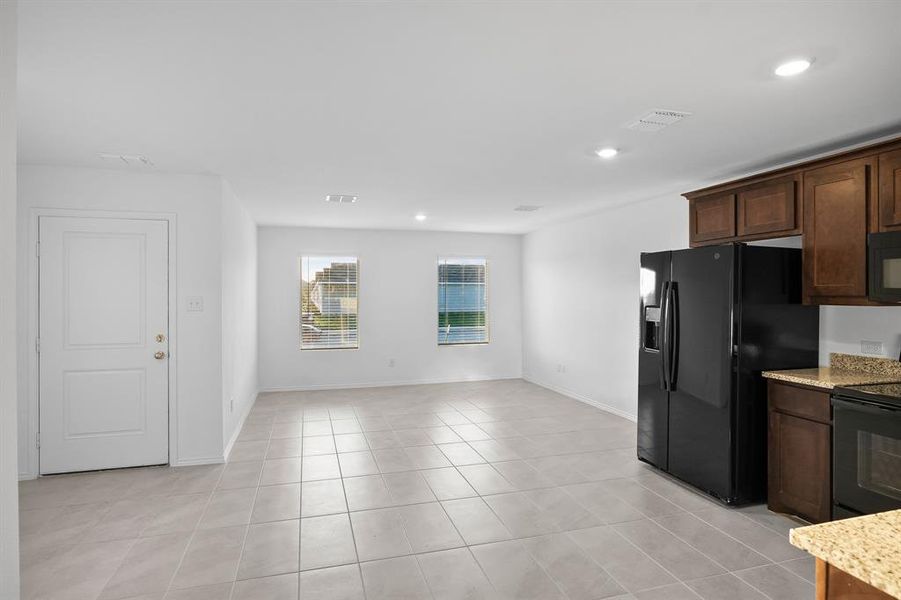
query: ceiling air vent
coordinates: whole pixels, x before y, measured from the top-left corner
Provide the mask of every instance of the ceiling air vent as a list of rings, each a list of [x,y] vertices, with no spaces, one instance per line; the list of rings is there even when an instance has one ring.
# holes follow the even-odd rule
[[[521,205],[514,208],[514,211],[519,212],[533,212],[538,210],[543,207],[536,205]]]
[[[111,161],[122,165],[134,167],[142,167],[149,168],[154,166],[154,164],[146,155],[130,154],[100,153],[97,155],[102,160],[107,162]]]
[[[656,109],[627,124],[625,127],[632,130],[646,132],[656,132],[662,129],[679,122],[692,114],[688,112],[660,109]]]
[[[357,202],[358,196],[353,195],[337,194],[330,194],[325,197],[325,201],[329,203],[348,204],[352,204]]]

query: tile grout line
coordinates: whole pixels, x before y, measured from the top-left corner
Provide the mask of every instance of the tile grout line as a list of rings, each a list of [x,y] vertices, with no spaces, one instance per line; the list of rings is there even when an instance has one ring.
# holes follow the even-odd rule
[[[341,514],[346,514],[348,527],[350,529],[352,542],[353,543],[356,560],[357,573],[360,581],[360,587],[363,593],[364,600],[368,599],[365,582],[363,576],[361,563],[352,521],[350,517],[350,508],[344,483],[344,479],[342,469],[340,462],[336,457],[337,460],[343,496],[347,512]],[[302,598],[301,587],[299,580],[298,590]],[[364,437],[368,446],[369,446],[368,439]],[[303,490],[301,487],[301,494],[303,494]],[[355,409],[353,414],[356,414]]]
[[[165,595],[168,595],[171,590],[176,577],[183,565],[189,549],[194,540],[200,524],[207,511],[212,500],[213,495],[225,471],[225,465],[222,470],[213,487],[209,494],[203,510],[189,535],[183,551],[176,567],[173,571],[166,588]]]
[[[241,545],[241,549],[238,556],[238,560],[236,564],[234,577],[229,594],[229,598],[233,597],[235,589],[237,585],[239,569],[244,556],[247,538],[250,531],[250,527],[253,517],[253,513],[255,508],[260,486],[258,485],[255,491],[253,501],[251,504],[250,513],[248,517],[248,523],[245,527],[245,530]],[[264,455],[263,461],[266,461],[265,456],[268,455],[268,451],[272,440],[270,428],[270,436],[267,440],[267,449]],[[227,463],[220,478],[224,475]],[[261,468],[260,481],[262,476],[262,464]],[[202,514],[201,521],[203,516]]]

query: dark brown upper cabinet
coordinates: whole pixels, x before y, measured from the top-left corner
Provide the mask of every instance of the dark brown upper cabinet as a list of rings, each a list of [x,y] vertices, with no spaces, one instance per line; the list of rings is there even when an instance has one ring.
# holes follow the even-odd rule
[[[841,305],[880,305],[867,298],[867,234],[880,231],[901,231],[901,137],[799,163],[701,189],[683,194],[689,202],[689,240],[692,247],[733,242],[745,242],[801,235],[802,239],[804,302],[810,304]]]
[[[734,194],[719,195],[694,199],[690,201],[690,241],[693,246],[699,242],[724,241],[734,237],[736,232],[736,210]]]
[[[803,293],[805,302],[817,304],[867,304],[867,234],[870,229],[871,204],[875,194],[871,188],[875,162],[873,157],[847,161],[803,172],[804,219],[803,230]]]
[[[896,151],[884,153],[879,156],[879,192],[880,230],[884,231],[901,229],[901,149]]]
[[[763,182],[740,189],[737,194],[737,237],[767,234],[786,236],[800,233],[801,214],[798,201],[796,177],[793,176],[772,181]]]

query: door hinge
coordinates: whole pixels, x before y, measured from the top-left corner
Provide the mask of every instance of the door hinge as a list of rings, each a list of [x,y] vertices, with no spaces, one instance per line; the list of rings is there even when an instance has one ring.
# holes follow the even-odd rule
[[[35,350],[37,354],[40,354],[41,350],[41,342],[40,338],[36,338],[35,341]]]
[[[38,450],[41,446],[40,439],[40,432],[37,432],[36,435],[36,448],[38,448]]]
[[[40,258],[40,241],[39,241],[37,242],[36,243],[36,257]]]

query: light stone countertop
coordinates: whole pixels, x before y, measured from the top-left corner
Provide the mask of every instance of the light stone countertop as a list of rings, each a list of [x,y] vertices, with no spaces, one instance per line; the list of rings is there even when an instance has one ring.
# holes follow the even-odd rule
[[[845,572],[896,598],[901,598],[901,509],[881,513],[791,529],[790,540],[793,545]]]
[[[867,357],[837,353],[831,353],[830,358],[830,367],[773,371],[766,371],[762,373],[765,378],[821,388],[829,390],[837,386],[859,385],[901,382],[901,362],[891,359]]]

